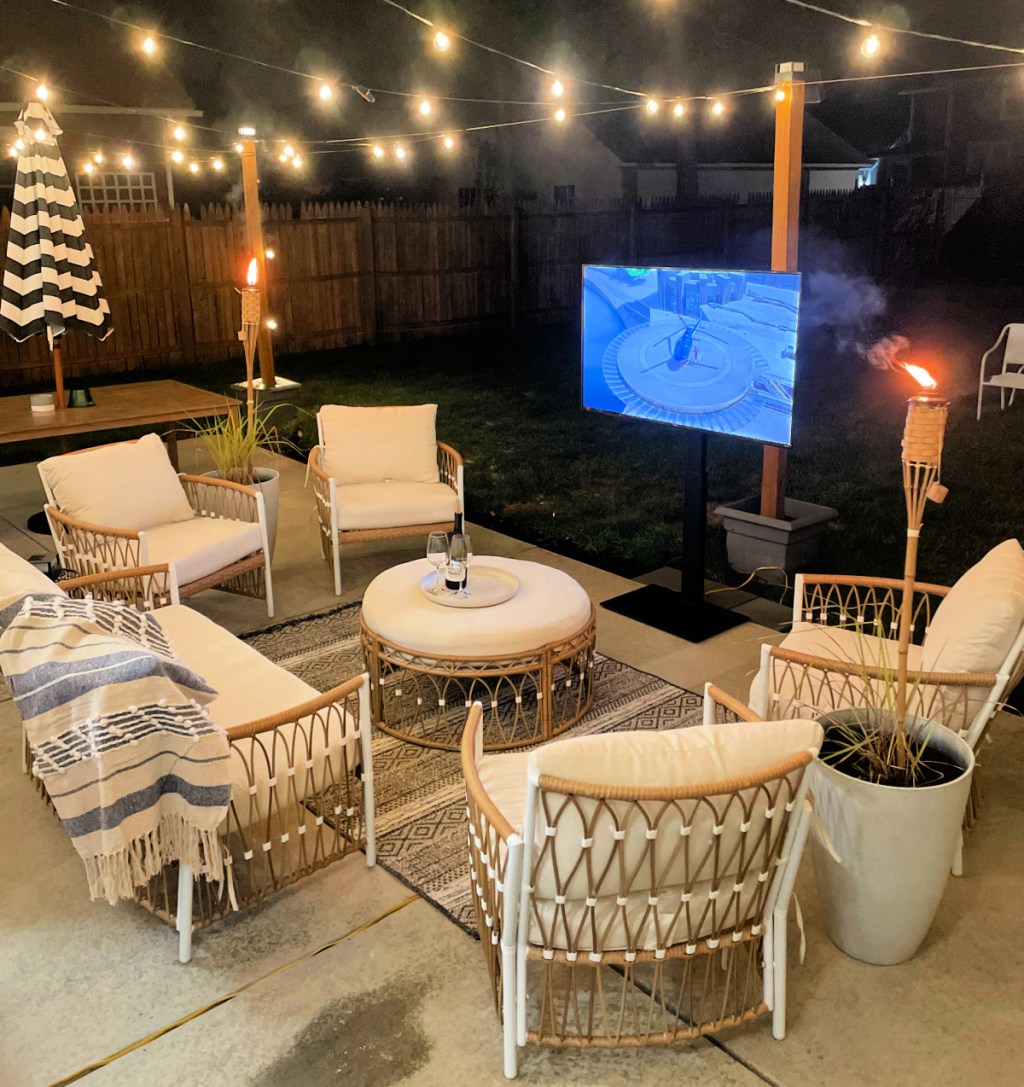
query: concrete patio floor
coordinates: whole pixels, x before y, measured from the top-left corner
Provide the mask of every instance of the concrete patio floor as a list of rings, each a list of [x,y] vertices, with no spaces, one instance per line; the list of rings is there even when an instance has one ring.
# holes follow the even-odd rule
[[[119,1053],[80,1081],[92,1085],[360,1085],[502,1084],[500,1031],[491,1009],[484,963],[477,943],[380,868],[370,869],[351,856],[251,910],[196,935],[193,963],[178,965],[174,934],[136,906],[89,903],[82,868],[54,817],[22,774],[18,717],[5,692],[0,698],[0,825],[5,829],[0,864],[0,1080],[3,1087],[51,1084]],[[1017,905],[1024,897],[1024,773],[1019,722],[1004,715],[991,730],[993,742],[980,753],[985,800],[980,823],[968,842],[965,878],[950,881],[935,926],[915,960],[897,967],[873,968],[844,957],[825,937],[809,863],[797,883],[808,935],[806,962],[790,956],[789,1036],[777,1043],[765,1019],[696,1043],[636,1051],[523,1050],[519,1069],[522,1082],[553,1084],[701,1083],[711,1087],[857,1085],[1019,1084],[1024,1076],[1024,996]],[[421,554],[419,539],[347,548],[342,599],[333,595],[300,465],[283,461],[281,528],[274,566],[278,621],[358,599],[379,570]],[[598,608],[599,650],[696,691],[710,678],[737,694],[746,692],[763,641],[779,635],[753,622],[695,646]],[[43,497],[33,465],[0,469],[0,541],[25,555],[51,547],[22,528]],[[476,553],[514,555],[566,569],[600,602],[637,584],[472,525]],[[210,591],[194,606],[238,633],[268,625],[262,603]],[[776,622],[781,612],[740,592],[715,597],[763,621]],[[204,467],[187,446],[182,467]]]

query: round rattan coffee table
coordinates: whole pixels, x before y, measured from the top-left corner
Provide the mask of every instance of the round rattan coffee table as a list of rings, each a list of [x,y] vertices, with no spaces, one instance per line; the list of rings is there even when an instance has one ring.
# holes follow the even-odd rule
[[[361,638],[370,687],[372,718],[385,733],[418,745],[457,751],[469,707],[478,699],[484,705],[484,750],[500,750],[525,746],[552,738],[579,721],[591,705],[595,635],[595,610],[586,592],[567,574],[541,564],[497,557],[476,556],[469,570],[472,589],[473,567],[496,567],[514,575],[520,583],[512,598],[488,608],[443,607],[423,593],[419,581],[433,570],[424,558],[382,572],[367,588],[361,608]]]

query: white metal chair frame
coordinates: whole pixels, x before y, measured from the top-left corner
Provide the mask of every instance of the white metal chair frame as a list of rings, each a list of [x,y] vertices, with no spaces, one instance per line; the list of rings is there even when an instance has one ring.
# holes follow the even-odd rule
[[[1012,407],[1017,389],[1024,389],[1024,323],[1005,324],[996,341],[983,355],[980,366],[978,396],[976,417],[979,422],[981,415],[983,392],[986,386],[999,388],[1000,396],[1000,409],[1004,410],[1006,406],[1006,391],[1010,389],[1010,403]],[[989,359],[998,352],[1003,347],[1002,367],[999,372],[987,380],[985,376]]]

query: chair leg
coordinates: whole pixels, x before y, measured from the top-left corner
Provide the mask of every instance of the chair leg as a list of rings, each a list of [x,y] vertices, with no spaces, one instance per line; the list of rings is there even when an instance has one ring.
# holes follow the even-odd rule
[[[265,592],[268,617],[273,618],[274,614],[274,599],[271,570],[269,559],[265,554],[265,565],[264,569],[265,581]]]
[[[340,557],[340,544],[336,539],[332,544],[333,573],[334,581],[334,589],[336,596],[340,596],[342,591],[341,582]]]
[[[193,901],[193,875],[190,865],[179,863],[177,908],[176,917],[176,928],[179,934],[179,962],[183,964],[190,963],[192,956]]]
[[[514,945],[510,946],[503,942],[501,947],[502,967],[502,1014],[504,1061],[504,1073],[507,1079],[516,1079],[518,1073],[517,1012],[515,982],[516,972],[516,957]]]
[[[774,1000],[772,1027],[773,1037],[778,1040],[785,1039],[786,1029],[787,935],[787,911],[776,909],[773,920],[772,959],[771,967],[773,976]]]
[[[951,871],[952,875],[956,877],[963,877],[963,857],[964,839],[963,832],[961,829],[957,839]]]
[[[976,420],[980,422],[981,417],[982,403],[984,384],[984,379],[982,375],[982,378],[979,382],[978,399],[977,403]]]

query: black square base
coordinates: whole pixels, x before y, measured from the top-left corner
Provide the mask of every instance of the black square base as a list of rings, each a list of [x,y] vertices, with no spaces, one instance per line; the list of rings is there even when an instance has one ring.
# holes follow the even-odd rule
[[[699,643],[749,621],[745,615],[702,601],[698,603],[685,600],[681,593],[656,585],[648,585],[603,602],[601,607],[674,635],[692,643]]]

